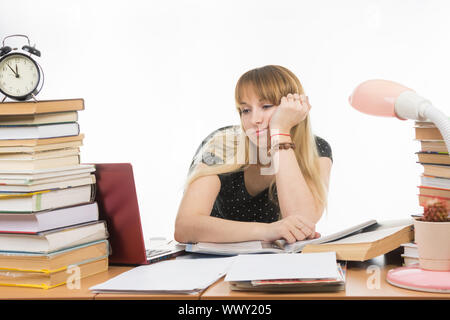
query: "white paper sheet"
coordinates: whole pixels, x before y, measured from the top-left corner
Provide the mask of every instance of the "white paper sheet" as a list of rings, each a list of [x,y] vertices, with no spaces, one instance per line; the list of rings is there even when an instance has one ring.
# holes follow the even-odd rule
[[[90,290],[95,292],[148,293],[195,293],[207,287],[222,277],[227,271],[234,257],[226,258],[194,259],[185,259],[164,261],[149,265],[137,267],[105,282],[101,284],[91,287]]]
[[[283,254],[238,255],[234,260],[225,278],[225,281],[246,281],[259,280],[282,279],[314,279],[337,278],[339,275],[336,266],[336,256],[335,252],[324,252],[322,253]]]

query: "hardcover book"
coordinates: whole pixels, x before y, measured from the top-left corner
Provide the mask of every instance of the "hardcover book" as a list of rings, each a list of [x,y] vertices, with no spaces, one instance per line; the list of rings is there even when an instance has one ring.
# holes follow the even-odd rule
[[[13,272],[8,270],[6,271],[0,271],[0,285],[5,286],[13,286],[49,289],[66,284],[70,277],[70,275],[66,268],[63,270],[58,270],[52,273],[38,272],[27,272],[17,271]],[[104,257],[99,259],[84,261],[70,267],[78,267],[81,279],[104,271],[108,270],[108,257]]]
[[[53,190],[49,190],[27,193],[6,193],[0,194],[0,213],[30,213],[39,211],[56,209],[64,207],[74,206],[78,204],[85,204],[93,201],[95,196],[95,187],[94,183],[89,185]]]
[[[5,115],[0,117],[0,126],[27,125],[50,124],[61,123],[74,122],[78,121],[78,111],[70,111],[68,112],[64,112],[48,113],[28,115]]]
[[[334,251],[338,260],[355,261],[365,261],[389,252],[401,246],[402,243],[408,242],[414,240],[413,221],[414,220],[385,222],[378,224],[366,229],[365,231],[342,239],[321,244],[312,244],[305,246],[303,253],[321,252]]]
[[[33,148],[32,151],[38,151],[47,150],[47,148],[52,148],[53,150],[55,145],[60,144],[77,141],[82,142],[84,138],[84,134],[78,134],[80,135],[60,137],[41,139],[29,139],[7,140],[0,140],[0,148],[5,148],[26,147]]]
[[[47,113],[61,112],[70,111],[79,111],[84,110],[84,99],[78,99],[45,100],[34,102],[36,101],[14,102],[3,102],[0,111],[0,116],[9,115],[29,115]]]
[[[0,251],[33,253],[48,254],[62,249],[84,244],[84,243],[107,239],[108,235],[106,225],[104,221],[96,221],[87,223],[31,234],[7,233],[0,233]]]
[[[42,183],[32,183],[25,185],[0,185],[0,199],[5,196],[9,195],[6,193],[29,193],[53,189],[61,189],[86,185],[95,184],[96,180],[94,174],[86,173],[79,174],[68,176],[57,177],[50,179],[39,181]]]
[[[58,137],[71,136],[75,136],[79,135],[80,131],[79,124],[76,122],[70,122],[72,123],[49,124],[42,125],[24,126],[0,126],[0,140],[16,140],[39,139],[54,138]]]
[[[0,213],[0,232],[7,233],[26,233],[35,234],[43,231],[75,225],[98,220],[99,218],[97,202],[92,202],[94,203],[64,208],[53,210],[43,211],[32,213],[24,213],[20,214],[10,213]]]
[[[0,271],[11,270],[9,271],[51,273],[60,270],[66,270],[68,266],[79,263],[81,261],[103,258],[107,257],[109,253],[109,245],[107,240],[99,240],[60,250],[50,253],[32,253],[20,252],[0,251]]]
[[[435,164],[442,165],[450,165],[450,157],[448,153],[427,152],[417,152],[418,162],[421,163]]]

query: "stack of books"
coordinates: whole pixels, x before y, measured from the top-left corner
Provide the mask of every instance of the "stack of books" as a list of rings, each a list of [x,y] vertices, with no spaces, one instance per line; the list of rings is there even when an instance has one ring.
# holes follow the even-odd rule
[[[403,254],[402,252],[401,256],[403,260],[403,265],[406,266],[410,266],[418,264],[419,262],[418,248],[416,243],[412,242],[408,242],[401,245],[403,249]]]
[[[443,201],[450,207],[450,159],[448,151],[442,135],[433,122],[423,121],[416,121],[414,126],[415,132],[415,138],[420,144],[420,149],[417,153],[417,161],[423,168],[423,172],[420,177],[420,184],[418,187],[418,200],[420,206],[425,207],[427,201],[437,198]],[[411,266],[419,263],[417,244],[414,241],[402,244],[404,251],[402,255],[403,261],[403,265],[407,266]]]
[[[450,208],[450,159],[449,154],[442,136],[437,127],[431,122],[427,122],[415,121],[415,139],[420,142],[420,151],[416,152],[417,156],[418,162],[423,168],[423,173],[420,178],[420,182],[418,196],[420,206],[424,207],[427,201],[434,198],[438,198],[444,201]]]
[[[108,235],[105,222],[99,220],[99,212],[95,197],[95,166],[80,164],[80,149],[84,136],[80,131],[78,120],[78,112],[84,109],[84,99],[69,99],[34,102],[9,102],[0,104],[0,285],[51,288],[107,270],[109,250]]]

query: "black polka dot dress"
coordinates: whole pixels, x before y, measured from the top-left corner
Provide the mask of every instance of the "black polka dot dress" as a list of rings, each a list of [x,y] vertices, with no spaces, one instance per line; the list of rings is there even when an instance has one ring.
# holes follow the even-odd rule
[[[237,221],[252,222],[263,222],[268,223],[276,221],[279,219],[280,210],[279,206],[269,199],[269,188],[267,188],[255,196],[251,196],[246,189],[244,181],[244,171],[228,173],[218,175],[221,183],[221,188],[212,209],[211,216]],[[323,139],[316,136],[315,138],[318,152],[320,157],[329,157],[332,161],[332,152],[329,144]],[[276,186],[274,192],[274,198],[277,199]]]

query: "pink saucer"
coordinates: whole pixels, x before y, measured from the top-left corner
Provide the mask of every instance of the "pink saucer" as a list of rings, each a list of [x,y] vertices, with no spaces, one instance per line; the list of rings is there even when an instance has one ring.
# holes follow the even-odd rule
[[[422,269],[417,265],[406,267],[401,267],[389,270],[386,277],[387,282],[395,286],[407,289],[421,291],[441,293],[450,293],[450,271],[434,271]]]

